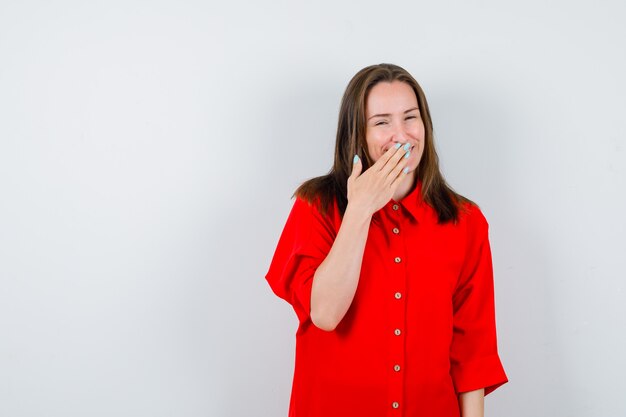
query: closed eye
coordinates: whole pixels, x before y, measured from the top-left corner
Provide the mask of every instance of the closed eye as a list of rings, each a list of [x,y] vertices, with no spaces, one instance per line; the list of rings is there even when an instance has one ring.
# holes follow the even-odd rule
[[[388,123],[385,121],[380,121],[375,124],[376,126]]]

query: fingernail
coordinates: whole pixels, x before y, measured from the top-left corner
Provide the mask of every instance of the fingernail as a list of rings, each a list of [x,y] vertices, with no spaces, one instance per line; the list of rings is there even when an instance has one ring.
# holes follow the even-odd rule
[[[400,148],[401,144],[400,143],[396,143],[395,147],[396,149]]]
[[[407,142],[404,146],[404,150],[408,151],[410,148],[410,144],[408,143]]]
[[[405,167],[403,170],[404,173],[407,174],[409,169],[408,167]]]
[[[408,151],[404,156],[404,158],[408,158],[410,155],[410,151]]]
[[[359,159],[358,155],[355,154],[353,159],[353,163],[357,163],[359,160]]]

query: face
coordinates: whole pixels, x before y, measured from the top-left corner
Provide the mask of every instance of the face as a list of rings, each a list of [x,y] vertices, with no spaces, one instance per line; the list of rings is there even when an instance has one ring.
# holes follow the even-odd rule
[[[375,162],[392,146],[396,143],[410,143],[411,151],[407,165],[410,171],[414,171],[422,157],[424,146],[425,130],[418,106],[417,98],[411,86],[405,82],[395,81],[391,82],[380,82],[371,88],[366,103],[366,141],[370,158]]]

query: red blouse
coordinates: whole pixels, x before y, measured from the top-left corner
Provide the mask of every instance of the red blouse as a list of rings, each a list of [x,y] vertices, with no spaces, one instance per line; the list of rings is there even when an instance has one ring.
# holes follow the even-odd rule
[[[331,249],[341,223],[336,201],[327,218],[304,200],[296,198],[277,245],[266,279],[274,293],[292,305],[299,321],[296,337],[295,366],[289,413],[290,417],[371,417],[394,416],[460,417],[457,393],[485,388],[485,396],[508,381],[497,351],[493,274],[487,221],[478,207],[472,205],[467,215],[461,212],[458,224],[437,225],[436,211],[422,200],[420,180],[411,192],[399,202],[392,199],[372,217],[364,253],[358,286],[351,306],[335,330],[329,332],[317,328],[310,319],[310,299],[314,272]]]

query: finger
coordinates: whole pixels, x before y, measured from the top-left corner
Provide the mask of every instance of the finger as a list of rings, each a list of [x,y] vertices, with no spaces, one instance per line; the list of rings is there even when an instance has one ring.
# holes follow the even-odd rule
[[[351,178],[355,178],[359,176],[362,170],[362,163],[359,157],[355,154],[353,159],[353,163],[351,175],[350,174],[349,179]]]
[[[399,178],[401,179],[405,175],[404,170],[408,165],[408,159],[403,157],[399,161],[388,174],[385,179],[385,183],[391,185]]]
[[[376,167],[377,171],[381,170],[392,157],[396,154],[401,152],[403,144],[397,143],[391,147],[371,166]]]
[[[412,172],[409,172],[410,167],[408,166],[406,162],[404,162],[396,175],[391,183],[390,188],[394,191],[395,191],[403,179],[408,175],[412,174]],[[400,164],[397,166],[400,167]],[[394,172],[396,171],[394,168]]]
[[[384,165],[380,170],[384,174],[388,175],[397,165],[403,158],[407,159],[410,155],[410,151],[406,150],[405,145],[398,149]]]

